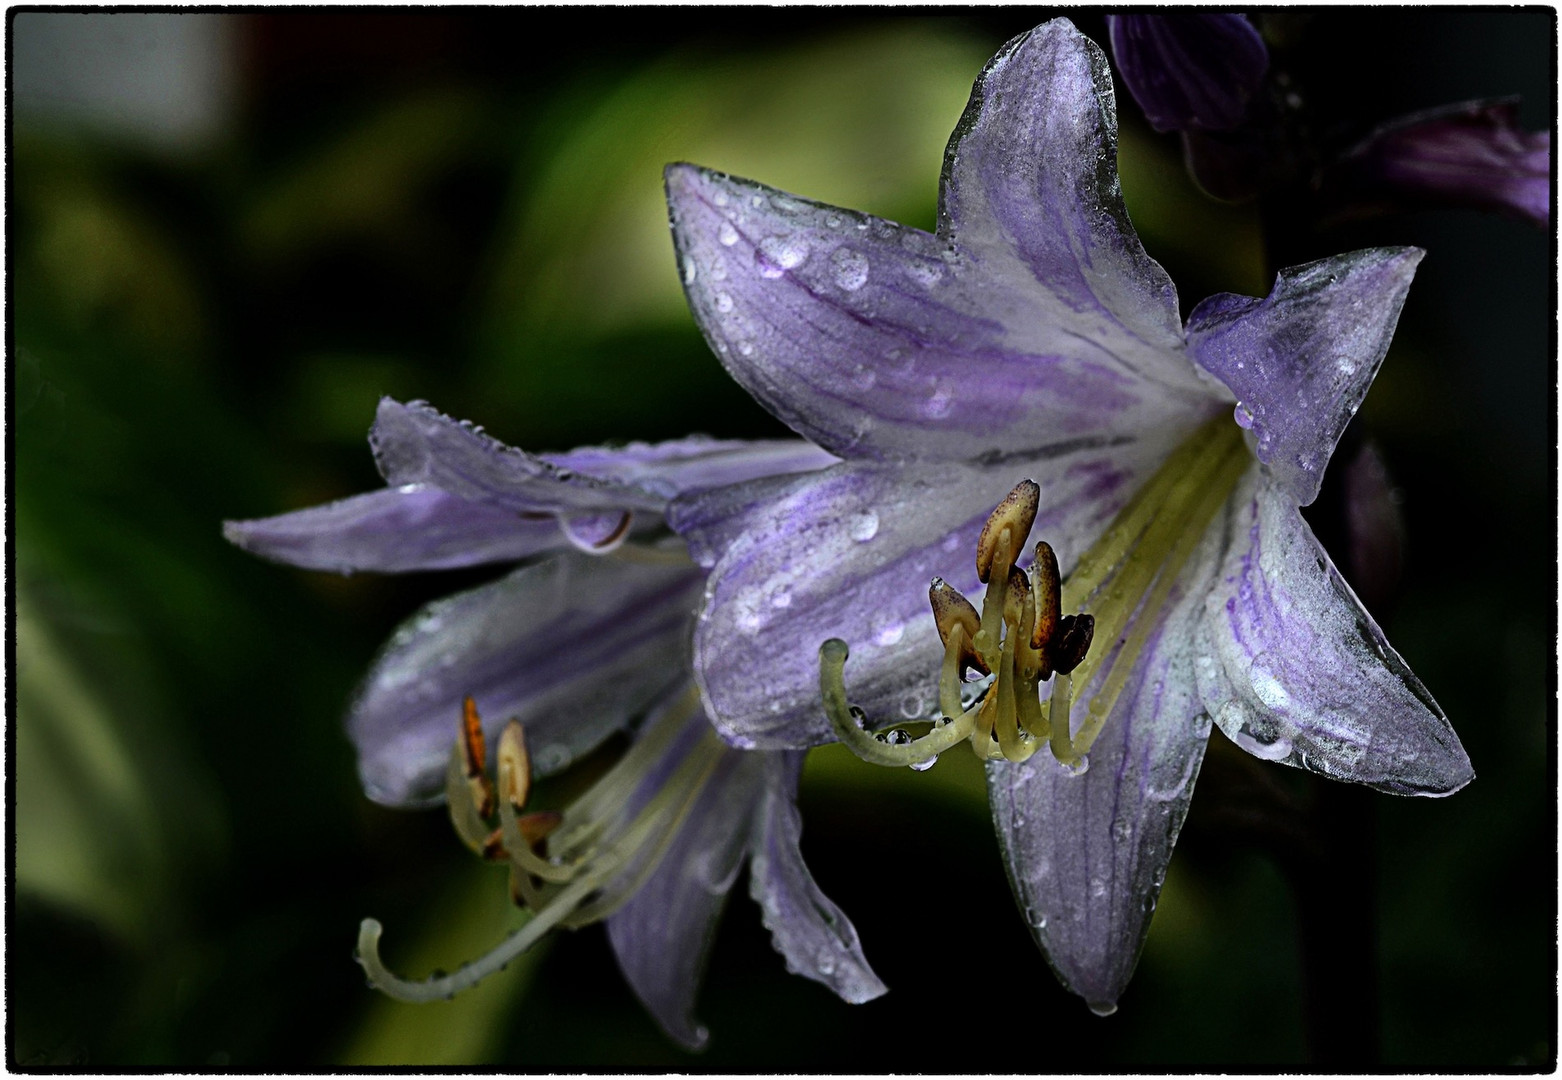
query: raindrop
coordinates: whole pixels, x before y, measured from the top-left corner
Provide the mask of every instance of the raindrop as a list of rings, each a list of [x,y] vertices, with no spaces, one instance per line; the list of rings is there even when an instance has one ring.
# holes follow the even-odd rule
[[[1105,896],[1107,891],[1105,881],[1099,877],[1092,877],[1089,883],[1089,890],[1092,898],[1100,899]]]
[[[836,249],[831,259],[835,283],[844,291],[853,292],[863,287],[869,277],[869,264],[867,258],[859,252],[844,247]]]
[[[907,732],[897,728],[889,731],[885,733],[884,738],[887,743],[895,746],[906,745],[913,741],[912,736]]]
[[[714,195],[712,201],[718,207],[726,207],[729,203],[729,199],[726,193],[718,190]]]
[[[753,355],[755,350],[753,344],[747,341],[740,341],[737,346],[739,353],[745,357],[749,357]]]
[[[1253,413],[1244,403],[1238,402],[1234,410],[1234,419],[1238,426],[1247,431],[1253,427],[1255,420]]]
[[[1032,926],[1038,930],[1047,928],[1048,923],[1048,917],[1043,913],[1034,913],[1031,920]]]
[[[829,228],[838,228],[842,223],[841,217],[833,213],[826,216],[825,223]]]
[[[785,271],[797,268],[808,256],[807,242],[801,236],[772,236],[761,241],[756,250],[755,259],[762,277],[778,279]]]
[[[904,634],[904,624],[898,621],[893,621],[881,625],[874,631],[874,643],[885,648],[899,643]],[[917,713],[921,713],[921,707],[919,702]]]
[[[683,266],[683,279],[686,284],[691,284],[695,281],[697,274],[697,268],[693,258],[685,258]]]
[[[937,761],[937,755],[927,760],[910,764],[909,768],[915,771],[922,772],[931,768]]]
[[[781,591],[776,594],[771,600],[772,606],[778,609],[784,609],[789,607],[792,601],[792,597],[789,592]]]
[[[860,543],[870,541],[877,533],[879,526],[879,520],[877,514],[871,510],[853,516],[849,524],[849,533],[852,539]]]
[[[914,261],[907,268],[907,272],[912,279],[925,288],[930,288],[938,284],[943,276],[943,268],[936,263],[930,262]]]
[[[1059,762],[1059,765],[1063,772],[1070,776],[1076,777],[1084,775],[1088,771],[1089,765],[1089,760],[1088,755],[1081,755],[1076,762],[1072,763]]]
[[[728,272],[725,262],[720,259],[713,259],[709,270],[712,280],[717,281],[727,280]]]
[[[836,965],[836,961],[834,955],[827,950],[821,950],[818,954],[816,960],[817,969],[820,974],[826,976],[830,976],[835,971]]]
[[[1114,823],[1111,829],[1112,837],[1119,842],[1125,842],[1130,838],[1132,831],[1132,826],[1127,820],[1119,820]]]
[[[917,719],[923,715],[925,708],[924,700],[918,692],[912,691],[903,698],[900,704],[900,710],[903,716],[909,719]]]
[[[715,295],[714,302],[717,311],[724,314],[732,311],[734,306],[734,302],[731,296],[723,291]]]
[[[735,244],[739,238],[737,231],[731,223],[727,221],[723,221],[720,225],[718,231],[718,239],[723,246],[731,247]]]
[[[1100,1017],[1106,1017],[1114,1014],[1117,1010],[1117,1005],[1114,1003],[1089,1003],[1088,1006],[1091,1012]]]

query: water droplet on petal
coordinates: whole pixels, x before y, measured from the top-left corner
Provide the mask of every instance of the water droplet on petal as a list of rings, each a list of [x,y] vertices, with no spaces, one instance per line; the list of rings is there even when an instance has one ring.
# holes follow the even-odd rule
[[[897,620],[891,620],[879,624],[875,629],[873,639],[876,644],[882,647],[892,646],[900,642],[904,633],[904,624]],[[920,715],[922,708],[919,697],[916,715]]]
[[[714,300],[714,304],[718,312],[725,314],[729,313],[733,310],[734,304],[733,298],[728,294],[724,292],[720,292],[715,295]]]
[[[867,258],[859,252],[844,247],[836,249],[831,258],[835,283],[844,291],[853,292],[863,287],[869,277],[869,264]]]
[[[877,533],[879,526],[879,519],[877,514],[872,510],[852,516],[849,525],[849,533],[853,540],[860,542],[870,541]]]
[[[1074,777],[1082,776],[1089,770],[1089,755],[1080,755],[1077,761],[1072,763],[1059,762],[1059,767],[1066,775]]]
[[[751,357],[754,353],[755,349],[752,343],[747,341],[740,341],[737,346],[738,352],[745,357]]]
[[[809,252],[807,242],[802,236],[770,236],[761,241],[755,252],[755,260],[761,276],[772,279],[778,278],[788,270],[794,269],[806,259]]]
[[[1244,403],[1240,402],[1236,404],[1234,411],[1234,419],[1238,426],[1245,430],[1251,429],[1254,425],[1255,419],[1253,414]]]
[[[789,607],[792,602],[792,597],[790,593],[785,591],[780,591],[775,594],[771,601],[772,606],[778,609],[784,609]]]
[[[1111,829],[1111,833],[1114,839],[1118,842],[1126,842],[1130,837],[1132,833],[1132,828],[1131,823],[1126,820],[1118,820],[1113,825]]]
[[[692,258],[686,258],[683,262],[683,279],[686,284],[690,284],[695,281],[697,274],[697,266]]]
[[[1103,879],[1099,877],[1090,878],[1089,887],[1090,897],[1099,899],[1105,896],[1107,891],[1106,885]]]
[[[929,418],[940,418],[945,416],[950,412],[953,394],[946,388],[940,387],[934,391],[924,406],[923,411]]]
[[[723,246],[733,246],[740,237],[733,225],[727,221],[722,221],[718,229],[718,239]]]

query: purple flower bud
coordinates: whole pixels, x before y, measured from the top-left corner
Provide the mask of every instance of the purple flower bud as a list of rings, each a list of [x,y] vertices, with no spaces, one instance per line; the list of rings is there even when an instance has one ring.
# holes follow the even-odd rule
[[[1544,226],[1550,223],[1551,141],[1549,131],[1525,132],[1518,126],[1515,101],[1471,101],[1407,116],[1379,128],[1345,155],[1330,181],[1346,196],[1383,198],[1405,204],[1466,206],[1510,211]]]
[[[1245,16],[1233,14],[1107,15],[1110,43],[1123,81],[1156,131],[1231,131],[1242,125],[1251,98],[1260,87],[1270,64],[1264,41]]]

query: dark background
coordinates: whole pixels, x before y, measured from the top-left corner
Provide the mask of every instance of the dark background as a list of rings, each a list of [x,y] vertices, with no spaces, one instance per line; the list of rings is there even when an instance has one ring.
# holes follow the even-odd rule
[[[289,12],[199,17],[208,81],[189,112],[147,121],[131,99],[170,100],[77,46],[86,36],[168,79],[175,68],[124,15],[11,14],[8,397],[13,625],[7,1016],[9,1063],[24,1068],[253,1070],[487,1063],[514,1070],[1054,1072],[1195,1067],[1551,1068],[1556,1054],[1554,271],[1552,236],[1518,220],[1464,210],[1428,210],[1289,234],[1279,255],[1256,207],[1209,203],[1183,174],[1177,139],[1153,134],[1121,96],[1123,188],[1147,247],[1179,284],[1185,308],[1215,290],[1266,292],[1274,267],[1374,243],[1428,249],[1384,369],[1340,453],[1373,440],[1396,482],[1406,530],[1402,578],[1382,582],[1374,611],[1460,731],[1478,779],[1448,800],[1398,799],[1346,790],[1279,767],[1254,768],[1217,733],[1138,973],[1114,1017],[1098,1020],[1059,988],[1013,909],[973,758],[953,753],[927,774],[884,774],[831,747],[812,756],[804,780],[805,852],[823,888],[852,916],[890,995],[858,1008],[783,970],[740,880],[715,943],[699,1011],[714,1037],[700,1057],[669,1044],[626,989],[598,927],[559,936],[500,977],[447,1005],[404,1007],[368,991],[350,953],[360,917],[383,920],[391,963],[413,975],[475,955],[509,926],[502,872],[472,864],[439,812],[391,812],[362,797],[339,717],[357,679],[393,626],[423,602],[499,572],[343,578],[265,565],[222,542],[220,520],[273,514],[379,485],[363,437],[380,394],[424,398],[529,450],[686,434],[773,436],[781,427],[727,380],[683,310],[660,204],[660,164],[684,158],[929,228],[942,146],[984,58],[1050,13],[702,9]],[[1555,25],[1550,12],[1385,10],[1278,13],[1308,104],[1342,143],[1397,114],[1470,98],[1522,94],[1526,128],[1553,124]],[[1311,515],[1343,566],[1334,492]],[[1072,12],[1084,32],[1105,42],[1100,16]]]

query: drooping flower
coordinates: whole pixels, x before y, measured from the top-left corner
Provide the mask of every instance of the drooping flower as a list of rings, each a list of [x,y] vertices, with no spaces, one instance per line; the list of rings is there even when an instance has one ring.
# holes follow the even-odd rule
[[[712,576],[695,637],[695,670],[711,717],[728,741],[743,747],[799,748],[842,736],[868,759],[920,767],[964,734],[988,760],[989,797],[1012,883],[1036,938],[1063,982],[1100,1012],[1110,1011],[1131,976],[1213,723],[1251,754],[1395,793],[1446,794],[1470,781],[1470,764],[1445,717],[1334,568],[1297,510],[1314,499],[1331,452],[1383,359],[1421,251],[1365,250],[1282,271],[1268,298],[1215,295],[1181,321],[1173,283],[1143,249],[1126,214],[1116,176],[1116,111],[1105,55],[1063,19],[1011,41],[985,68],[945,153],[937,233],[923,232],[685,164],[669,167],[665,181],[689,302],[706,337],[731,374],[780,419],[844,460],[826,469],[678,497],[669,520]],[[1050,552],[1016,573],[1032,525]],[[995,672],[978,704],[960,677],[971,668]],[[890,722],[934,722],[925,735],[859,728],[860,715],[872,729]],[[988,582],[981,616],[961,597]]]
[[[624,977],[669,1035],[692,1048],[707,1037],[692,1015],[699,974],[724,900],[746,859],[752,893],[789,969],[824,983],[849,1002],[867,1001],[885,990],[866,963],[851,922],[819,890],[801,859],[796,795],[802,752],[744,753],[725,746],[715,735],[692,683],[687,638],[705,578],[675,538],[657,538],[670,497],[702,487],[820,468],[836,459],[802,441],[734,442],[701,438],[536,456],[512,449],[421,404],[384,399],[369,438],[388,488],[275,518],[224,523],[226,537],[256,554],[296,565],[347,572],[440,569],[540,557],[489,584],[431,603],[402,625],[379,655],[350,707],[347,722],[367,795],[390,806],[422,806],[447,798],[456,829],[477,852],[511,864],[512,891],[532,919],[490,954],[451,975],[413,983],[392,975],[378,959],[379,923],[365,919],[359,952],[374,986],[407,1001],[444,997],[501,967],[552,928],[604,920]],[[631,732],[631,744],[616,765],[563,812],[525,810],[530,779],[556,773],[622,729]]]
[[[1337,200],[1378,200],[1401,206],[1461,206],[1507,211],[1546,227],[1551,220],[1551,139],[1549,131],[1525,132],[1518,124],[1515,101],[1465,102],[1403,117],[1379,128],[1347,152],[1325,175],[1324,182]]]

